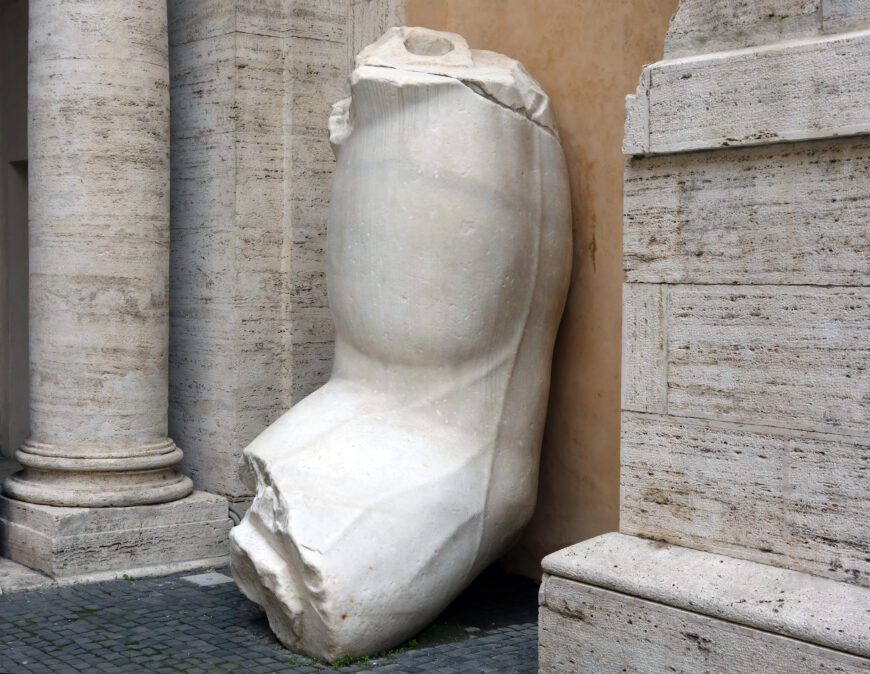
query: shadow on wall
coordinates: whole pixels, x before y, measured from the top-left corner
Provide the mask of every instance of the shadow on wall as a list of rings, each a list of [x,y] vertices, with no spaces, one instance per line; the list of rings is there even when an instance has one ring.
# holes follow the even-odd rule
[[[0,4],[0,89],[3,93],[0,110],[0,164],[3,168],[0,178],[0,336],[0,462],[6,463],[29,434],[28,292],[27,159],[27,48],[28,0],[7,0]]]

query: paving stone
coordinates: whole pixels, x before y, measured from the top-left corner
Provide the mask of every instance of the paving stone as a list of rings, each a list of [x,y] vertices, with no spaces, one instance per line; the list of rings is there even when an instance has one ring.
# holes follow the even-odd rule
[[[199,586],[206,587],[211,587],[226,583],[233,583],[233,578],[223,573],[211,572],[181,577],[181,580],[192,583]]]
[[[133,581],[122,580],[60,588],[43,588],[24,593],[0,595],[0,672],[46,674],[152,672],[196,674],[200,672],[248,672],[264,674],[344,672],[472,674],[482,672],[535,672],[537,668],[537,587],[529,581],[490,570],[449,607],[428,631],[388,655],[336,669],[287,650],[273,637],[262,610],[243,596],[231,581],[214,584],[191,582],[189,574]],[[229,577],[227,569],[219,569],[213,574],[196,574]]]

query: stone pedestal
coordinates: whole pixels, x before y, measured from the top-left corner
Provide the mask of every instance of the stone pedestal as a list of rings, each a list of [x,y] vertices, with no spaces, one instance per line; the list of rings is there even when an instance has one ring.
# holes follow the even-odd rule
[[[870,600],[870,590],[799,572],[612,532],[547,556],[543,561],[544,579],[540,592],[539,665],[541,672],[756,672],[776,674],[829,671],[865,673],[870,665],[866,615]]]
[[[133,576],[160,575],[197,566],[220,566],[227,563],[227,539],[232,522],[227,515],[227,501],[223,497],[202,492],[195,492],[186,498],[159,505],[95,508],[76,508],[49,506],[0,497],[0,554],[57,579],[125,571]]]
[[[193,482],[173,469],[183,454],[167,436],[168,380],[169,184],[169,78],[166,4],[149,0],[31,0],[29,28],[29,168],[31,437],[15,455],[24,469],[6,480],[2,515],[6,556],[56,575],[190,558],[193,540],[208,557],[225,541],[226,531],[212,523],[226,517],[226,504],[211,497],[189,497]],[[151,508],[140,506],[177,502]]]
[[[542,671],[728,672],[863,671],[870,669],[870,509],[867,459],[870,452],[870,241],[868,175],[870,171],[870,79],[866,78],[870,39],[870,13],[862,2],[734,2],[682,0],[666,42],[666,59],[643,69],[637,95],[628,98],[624,149],[626,153],[623,316],[623,375],[620,530],[546,557],[541,602],[540,662]]]

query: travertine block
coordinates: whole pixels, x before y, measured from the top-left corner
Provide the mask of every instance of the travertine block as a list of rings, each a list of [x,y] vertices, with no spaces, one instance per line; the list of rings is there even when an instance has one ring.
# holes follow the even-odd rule
[[[847,288],[803,286],[671,286],[668,293],[668,412],[672,415],[770,425],[776,427],[866,436],[870,409],[870,341],[870,288]]]
[[[236,10],[239,0],[210,0],[206,2],[199,0],[168,0],[167,4],[170,39],[173,47],[231,33],[236,29],[237,23]]]
[[[623,286],[622,408],[628,410],[667,413],[667,364],[666,287],[661,285],[629,283]]]
[[[708,656],[711,671],[757,671],[753,659],[743,659],[742,653],[750,652],[758,658],[764,648],[774,649],[793,669],[797,652],[808,658],[809,670],[847,664],[866,666],[870,651],[869,589],[803,573],[612,532],[551,554],[541,562],[545,574],[540,593],[540,605],[563,616],[562,635],[573,635],[559,644],[554,634],[541,633],[541,658],[549,651],[580,654],[586,643],[596,652],[583,654],[585,662],[599,660],[593,671],[609,671],[610,658],[627,658],[639,671],[666,672],[669,659],[683,666],[676,671],[700,671]],[[680,661],[680,654],[701,660]],[[691,626],[716,635],[712,639]],[[722,664],[727,657],[734,658],[731,666]]]
[[[283,409],[325,380],[332,351],[332,328],[326,308],[322,246],[326,216],[326,197],[334,165],[323,133],[309,141],[313,127],[322,128],[332,100],[341,95],[346,72],[345,24],[348,10],[345,2],[275,1],[205,3],[170,1],[172,53],[173,214],[172,231],[171,428],[188,451],[183,466],[200,486],[241,500],[251,494],[242,477],[241,449]],[[320,210],[297,206],[311,195],[320,195]],[[316,322],[298,308],[310,306],[320,307]],[[307,272],[321,281],[308,283]]]
[[[347,41],[348,47],[347,55],[349,64],[352,70],[356,55],[367,45],[378,39],[384,31],[384,27],[399,26],[404,23],[403,0],[345,0],[348,6],[349,17],[348,28],[350,34]]]
[[[716,672],[763,672],[767,674],[793,674],[797,672],[838,672],[842,674],[866,673],[870,667],[870,659],[841,652],[688,611],[576,582],[546,579],[547,584],[554,583],[546,604],[541,606],[539,616],[539,674],[561,674],[565,672],[630,672],[637,674]]]
[[[48,576],[4,557],[0,557],[0,595],[18,592],[44,589],[53,586],[55,581]]]
[[[870,587],[870,563],[867,559],[867,542],[870,538],[870,502],[867,497],[870,480],[866,467],[870,456],[870,438],[799,432],[782,429],[624,412],[622,418],[621,471],[621,532],[661,539],[682,545],[797,570]]]
[[[170,573],[172,566],[198,560],[212,560],[218,564],[226,559],[226,540],[232,523],[228,516],[227,501],[222,497],[202,492],[195,492],[187,497],[167,504],[113,508],[69,508],[38,505],[0,497],[0,554],[57,578],[146,567],[163,566]]]
[[[863,28],[870,24],[870,0],[820,0],[822,13],[822,31],[833,33]]]
[[[623,239],[626,280],[631,282],[705,284],[713,283],[870,286],[870,238],[861,232],[870,218],[870,137],[849,138],[630,159],[625,172],[625,230]]]
[[[211,38],[173,45],[170,54],[170,65],[172,72],[171,105],[171,125],[173,148],[184,138],[195,142],[194,148],[202,148],[204,138],[217,134],[228,134],[233,130],[236,111],[234,110],[236,73],[234,57],[235,37],[232,33]],[[172,183],[176,181],[177,169],[173,167]],[[177,157],[171,156],[174,165]],[[187,178],[182,172],[179,177]]]
[[[402,0],[216,0],[169,0],[172,90],[172,204],[171,409],[170,426],[186,451],[183,467],[201,487],[242,500],[252,495],[242,479],[241,449],[284,410],[326,381],[332,361],[333,328],[326,300],[324,256],[329,187],[335,164],[323,129],[332,103],[346,95],[349,51],[358,39],[375,39],[402,13]]]
[[[238,31],[255,35],[279,35],[287,37],[304,37],[318,40],[344,44],[346,39],[347,0],[253,0],[236,0],[237,26]]]
[[[827,0],[699,0],[681,0],[677,11],[671,21],[665,43],[665,58],[669,59],[717,51],[751,47],[798,37],[817,34],[821,30],[820,8]],[[841,0],[841,2],[853,4],[856,0]]]
[[[643,68],[636,96],[628,97],[624,152],[637,155],[627,161],[625,175],[625,331],[622,420],[620,529],[544,558],[545,578],[541,593],[540,663],[541,671],[719,672],[870,671],[870,502],[870,433],[870,259],[868,178],[870,174],[870,70],[870,4],[865,0],[682,0],[669,30],[663,61]],[[650,413],[637,381],[650,385],[664,376],[658,410]],[[643,297],[654,297],[661,292],[661,330],[639,330],[654,323]],[[665,365],[657,361],[664,342]]]
[[[169,12],[169,25],[174,44],[181,44],[232,33],[269,37],[310,36],[316,39],[345,43],[345,21],[349,0],[170,0],[168,4]],[[388,0],[368,0],[372,5]]]
[[[663,61],[645,67],[636,98],[629,110],[623,152],[634,155],[681,152],[732,146],[753,145],[870,133],[870,108],[865,103],[870,91],[870,71],[864,66],[870,59],[870,31],[864,31],[790,41],[751,49],[717,53]],[[819,99],[807,92],[824,92],[824,104],[819,104]]]

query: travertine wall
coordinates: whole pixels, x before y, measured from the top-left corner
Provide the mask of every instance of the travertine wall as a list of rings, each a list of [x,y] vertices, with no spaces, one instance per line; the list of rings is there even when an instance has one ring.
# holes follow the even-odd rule
[[[518,549],[508,561],[511,568],[538,578],[541,558],[550,551],[618,527],[619,469],[620,291],[622,280],[622,151],[624,96],[634,91],[642,64],[660,59],[668,21],[677,4],[676,0],[623,0],[604,2],[593,0],[406,0],[406,23],[461,33],[472,47],[502,52],[523,62],[552,99],[571,174],[574,218],[574,268],[572,285],[555,352],[549,414],[545,435],[536,515]]]
[[[665,49],[665,58],[676,58],[736,48],[758,46],[817,33],[838,33],[865,27],[870,17],[870,3],[864,0],[689,0],[682,4],[669,29]]]
[[[621,531],[870,586],[866,460],[870,449],[870,344],[870,238],[866,235],[870,203],[870,139],[870,118],[868,108],[870,41],[867,31],[839,33],[848,25],[832,20],[834,4],[854,19],[862,12],[870,25],[870,7],[859,3],[771,2],[772,17],[751,22],[754,10],[717,14],[711,1],[684,0],[669,34],[667,53],[709,45],[708,36],[721,51],[762,44],[759,48],[657,63],[644,70],[637,97],[630,101],[625,149],[632,154],[667,153],[631,159],[626,168],[622,502]]]
[[[325,224],[334,160],[327,140],[326,123],[331,105],[344,96],[352,53],[401,19],[401,3],[391,0],[231,0],[209,3],[193,0],[169,0],[172,95],[172,230],[170,431],[186,454],[181,469],[194,478],[197,487],[244,502],[252,493],[243,482],[242,449],[281,413],[323,383],[330,372],[333,336],[323,272]]]

